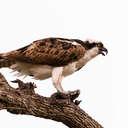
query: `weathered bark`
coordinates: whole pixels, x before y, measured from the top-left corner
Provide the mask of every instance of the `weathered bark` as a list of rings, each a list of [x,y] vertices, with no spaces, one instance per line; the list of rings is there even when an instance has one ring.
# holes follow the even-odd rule
[[[58,93],[54,93],[51,97],[44,97],[39,95],[35,93],[34,88],[37,87],[33,84],[35,83],[23,83],[22,81],[18,80],[13,81],[13,82],[18,83],[19,86],[16,89],[11,87],[7,82],[1,73],[0,74],[0,110],[5,109],[9,112],[15,114],[21,114],[32,115],[38,117],[40,117],[53,120],[64,123],[66,125],[70,128],[103,128],[100,124],[93,119],[78,106],[80,102],[80,101],[75,100],[79,95],[80,94],[79,90],[72,92],[67,95],[62,94]]]

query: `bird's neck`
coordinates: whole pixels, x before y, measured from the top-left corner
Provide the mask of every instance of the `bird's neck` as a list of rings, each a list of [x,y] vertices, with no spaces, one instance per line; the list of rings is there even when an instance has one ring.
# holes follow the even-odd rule
[[[84,57],[81,58],[76,65],[76,68],[79,68],[83,66],[89,61],[98,55],[99,50],[97,49],[99,48],[93,48],[91,49],[86,51]]]
[[[86,60],[85,61],[87,60],[88,61],[92,59],[98,55],[99,53],[99,51],[97,47],[96,47],[94,48],[93,48],[89,50],[86,51],[84,57],[82,58]]]

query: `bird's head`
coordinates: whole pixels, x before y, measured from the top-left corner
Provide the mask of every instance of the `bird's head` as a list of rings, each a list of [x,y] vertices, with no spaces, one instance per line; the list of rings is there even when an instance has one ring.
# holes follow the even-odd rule
[[[107,55],[108,51],[104,46],[102,42],[98,41],[97,41],[88,40],[84,42],[84,45],[85,49],[89,51],[93,54],[94,54],[94,56],[101,54],[104,56]]]

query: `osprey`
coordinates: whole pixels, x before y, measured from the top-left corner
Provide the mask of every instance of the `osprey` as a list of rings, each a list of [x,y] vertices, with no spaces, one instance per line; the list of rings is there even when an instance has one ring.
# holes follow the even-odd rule
[[[88,40],[84,41],[76,39],[53,38],[46,38],[39,40],[35,41],[29,45],[19,49],[11,51],[6,53],[0,54],[0,68],[6,67],[11,69],[15,72],[16,71],[17,73],[18,71],[17,76],[31,76],[35,79],[39,80],[43,80],[52,77],[53,84],[57,91],[62,93],[66,93],[63,89],[61,85],[62,79],[65,77],[74,73],[80,69],[89,61],[93,58],[100,54],[104,55],[104,56],[108,53],[107,49],[103,46],[102,42]]]

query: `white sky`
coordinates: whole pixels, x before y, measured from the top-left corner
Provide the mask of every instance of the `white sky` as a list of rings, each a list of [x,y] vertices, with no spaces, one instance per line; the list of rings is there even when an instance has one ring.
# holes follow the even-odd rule
[[[63,80],[63,86],[65,90],[72,90],[79,89],[81,90],[81,94],[79,98],[83,102],[79,105],[83,109],[106,128],[118,128],[122,127],[126,128],[128,124],[126,124],[126,116],[128,113],[126,110],[128,106],[126,99],[128,95],[127,92],[127,88],[125,85],[125,81],[121,79],[124,78],[127,80],[125,73],[127,69],[123,66],[127,65],[126,58],[123,62],[123,57],[125,57],[121,55],[126,55],[126,45],[123,43],[128,41],[127,37],[128,29],[128,7],[127,0],[60,0],[2,0],[0,2],[0,52],[5,52],[19,48],[24,46],[30,43],[35,40],[40,39],[47,37],[55,37],[76,38],[84,40],[89,38],[90,39],[101,40],[108,49],[109,53],[106,57],[100,55],[94,59],[78,72],[68,77]],[[10,127],[17,128],[29,127],[33,128],[38,127],[67,128],[62,124],[57,122],[35,117],[30,116],[18,115],[14,115],[2,110],[0,113],[0,127],[4,127],[6,128]],[[43,81],[34,81],[35,83],[39,86],[36,90],[40,95],[49,96],[56,91],[55,90],[50,79]],[[11,71],[7,69],[1,69],[0,71],[4,74],[9,81],[16,79],[13,75],[9,73]],[[113,81],[112,78],[112,55],[113,57]],[[28,78],[23,81],[33,81],[30,78]],[[10,84],[15,87],[15,85],[11,83]],[[19,79],[23,80],[22,78]]]

